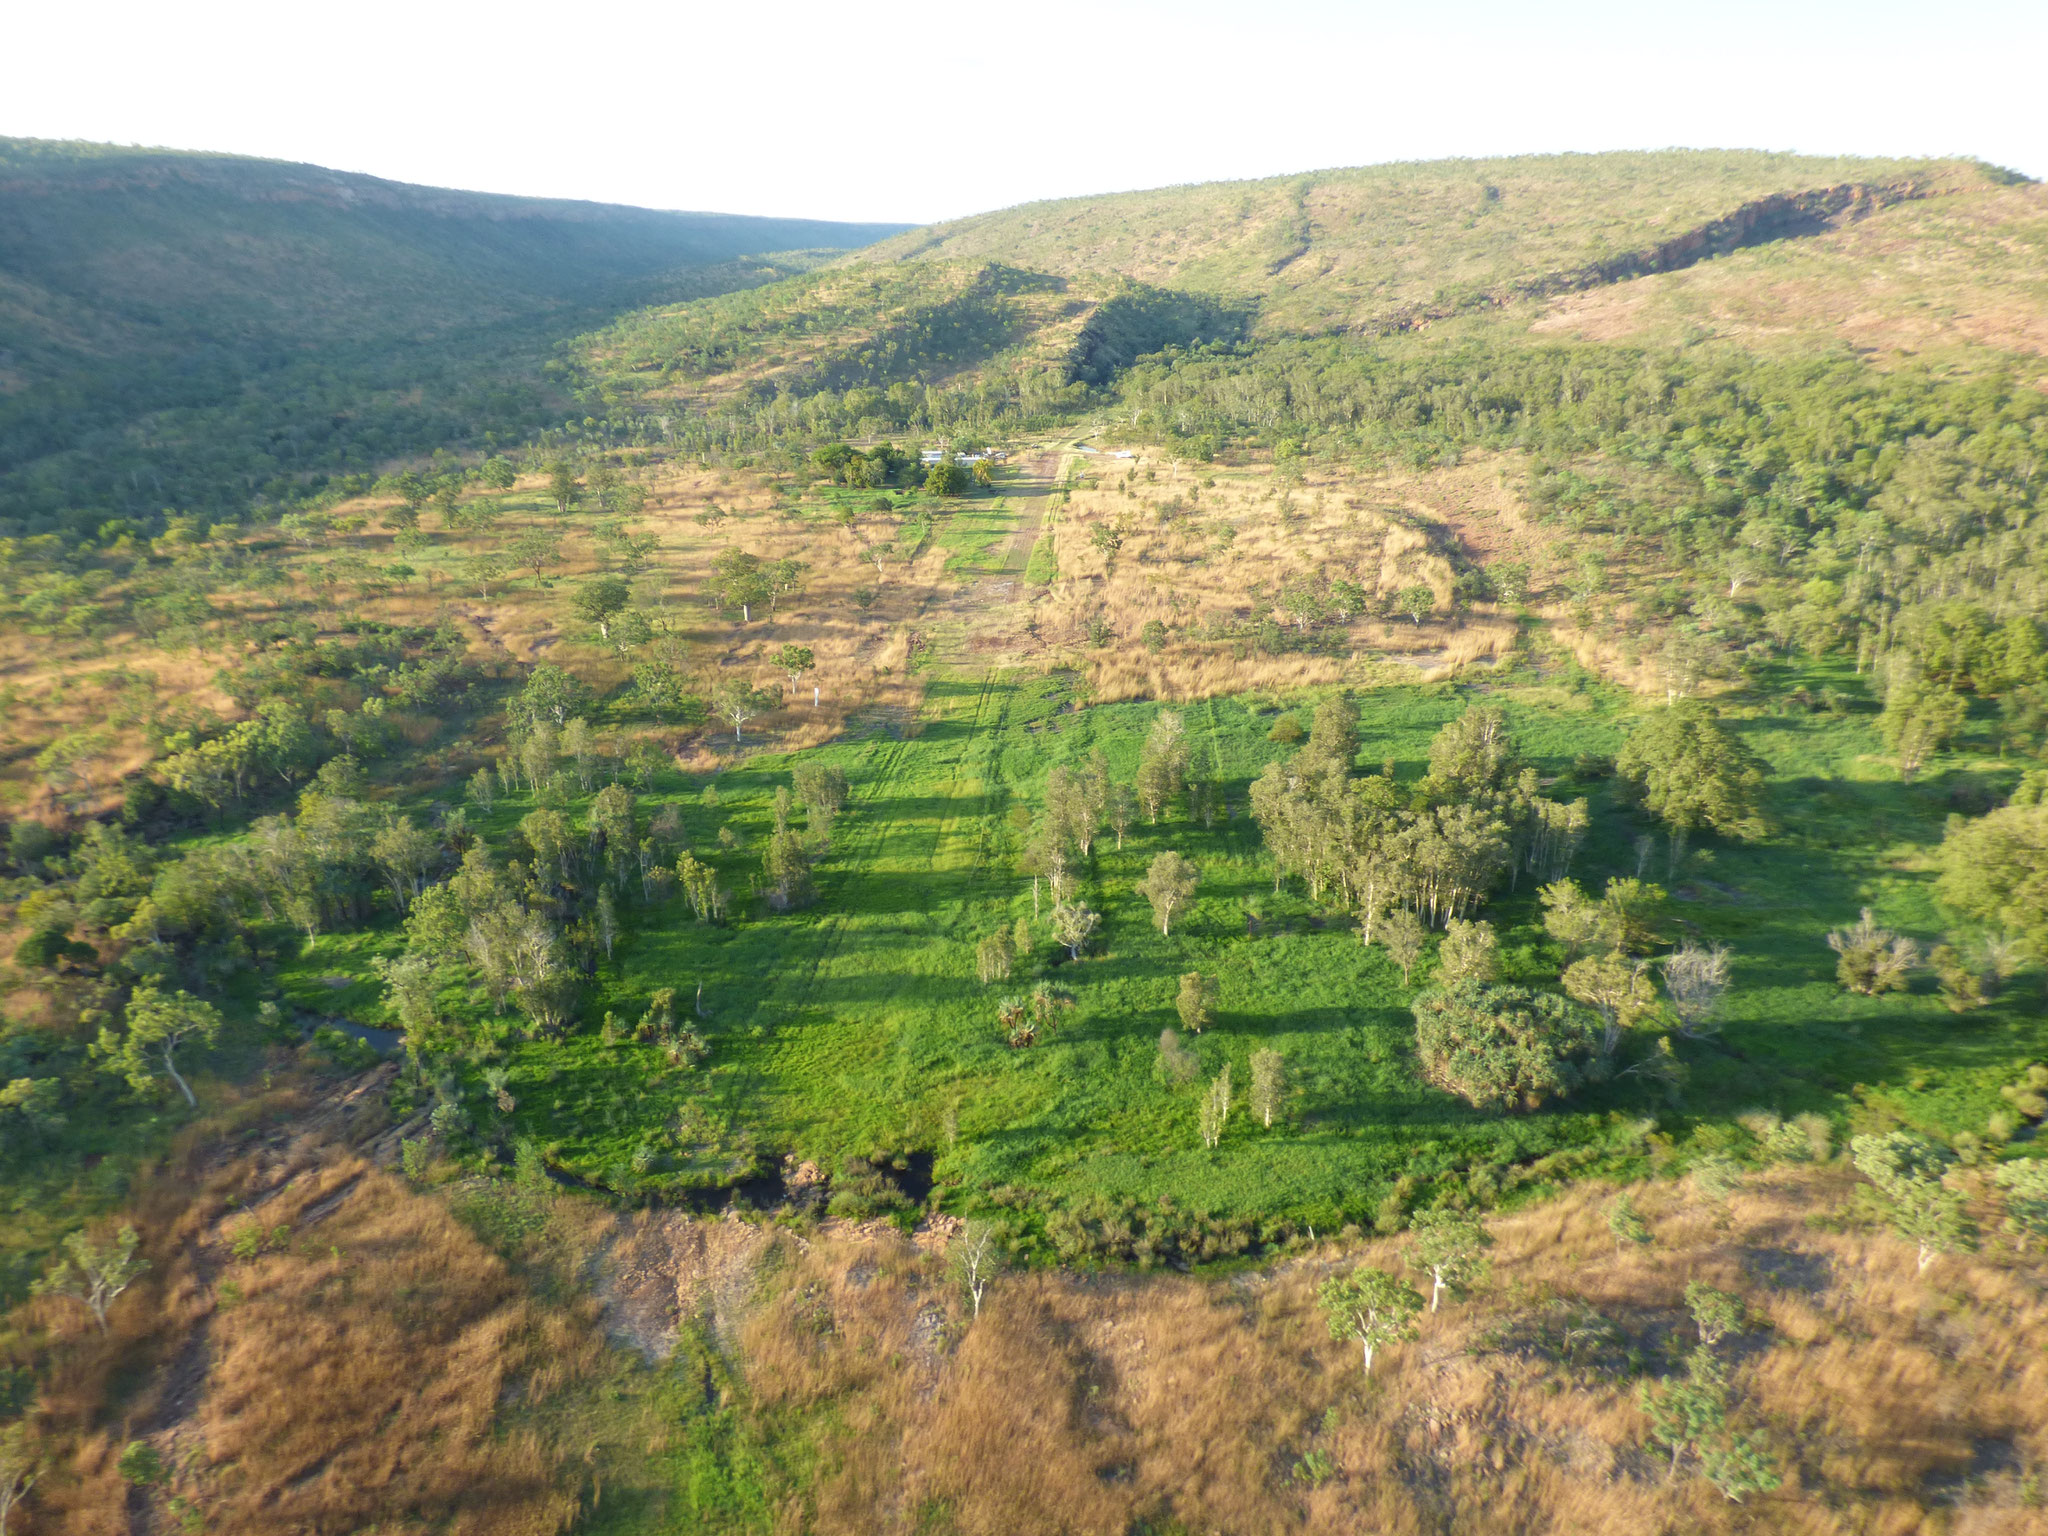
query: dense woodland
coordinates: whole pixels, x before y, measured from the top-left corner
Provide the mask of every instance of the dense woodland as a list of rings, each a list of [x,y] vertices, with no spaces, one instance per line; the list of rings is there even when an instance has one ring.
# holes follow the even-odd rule
[[[659,297],[688,298],[782,278],[815,257],[749,255],[865,244],[890,227],[670,214],[436,191],[275,162],[30,140],[0,139],[0,259],[12,296],[0,330],[0,522],[18,532],[87,536],[109,516],[275,514],[343,477],[440,451],[476,454],[563,422],[562,399],[540,374],[552,340]]]

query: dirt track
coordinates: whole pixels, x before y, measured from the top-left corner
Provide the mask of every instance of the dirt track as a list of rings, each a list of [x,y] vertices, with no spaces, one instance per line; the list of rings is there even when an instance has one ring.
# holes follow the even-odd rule
[[[1020,520],[1003,568],[1003,575],[1021,576],[1027,566],[1030,554],[1042,527],[1047,503],[1057,484],[1062,456],[1056,449],[1035,455],[1027,471],[1031,479],[1028,489],[1022,487],[1008,492],[1022,504]]]

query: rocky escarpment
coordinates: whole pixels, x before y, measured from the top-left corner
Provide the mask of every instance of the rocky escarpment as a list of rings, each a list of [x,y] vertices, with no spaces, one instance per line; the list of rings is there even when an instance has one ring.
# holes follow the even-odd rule
[[[1528,277],[1493,289],[1462,294],[1429,304],[1409,305],[1363,322],[1354,329],[1361,335],[1384,335],[1420,329],[1431,323],[1527,300],[1538,300],[1656,274],[1677,271],[1736,250],[1785,239],[1812,237],[1848,225],[1899,203],[1945,194],[1939,186],[1910,181],[1886,184],[1844,183],[1822,188],[1775,194],[1746,203],[1726,214],[1656,245],[1581,267]]]

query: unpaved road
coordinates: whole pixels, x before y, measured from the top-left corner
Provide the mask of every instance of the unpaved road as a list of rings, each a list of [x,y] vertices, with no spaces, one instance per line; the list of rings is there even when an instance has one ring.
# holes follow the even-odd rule
[[[1052,450],[1037,454],[1029,464],[1030,488],[1014,490],[1009,493],[1023,504],[1021,517],[1002,571],[1005,576],[1021,576],[1027,566],[1030,554],[1041,529],[1048,501],[1057,485],[1062,458],[1060,451]]]

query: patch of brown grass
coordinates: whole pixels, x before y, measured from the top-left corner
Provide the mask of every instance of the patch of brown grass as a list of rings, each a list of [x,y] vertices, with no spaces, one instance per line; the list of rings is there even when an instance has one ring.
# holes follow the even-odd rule
[[[714,773],[739,756],[817,746],[867,722],[911,722],[923,701],[922,648],[936,645],[937,665],[978,671],[1052,662],[1082,668],[1096,699],[1194,700],[1256,688],[1280,690],[1400,678],[1376,659],[1406,656],[1433,678],[1505,652],[1513,629],[1488,608],[1450,610],[1455,547],[1472,559],[1529,559],[1541,587],[1552,570],[1548,544],[1525,513],[1518,460],[1482,456],[1424,473],[1317,468],[1298,484],[1284,484],[1271,465],[1215,467],[1025,451],[1030,474],[1004,486],[1026,515],[1058,469],[1079,465],[1094,480],[1046,517],[1063,574],[1045,593],[1011,575],[963,580],[944,571],[949,552],[938,539],[911,561],[888,549],[896,528],[870,512],[854,528],[789,509],[788,487],[759,474],[656,460],[631,471],[648,497],[636,528],[658,540],[635,595],[679,643],[688,686],[707,699],[727,680],[741,677],[782,702],[747,725],[741,742],[717,719],[695,727],[636,725],[688,772]],[[617,655],[570,612],[569,597],[603,565],[591,512],[558,517],[533,483],[515,488],[488,536],[430,527],[430,545],[403,558],[436,583],[395,585],[376,575],[400,558],[380,502],[338,506],[336,519],[362,526],[323,534],[311,548],[267,541],[258,558],[283,573],[282,586],[215,592],[218,630],[296,612],[335,633],[344,617],[456,628],[479,668],[513,676],[544,660],[566,667],[602,691],[625,684],[636,658]],[[121,674],[85,643],[0,653],[0,675],[17,704],[0,719],[0,793],[51,819],[116,803],[124,777],[144,767],[144,726],[173,710],[237,713],[212,680],[235,653],[213,641],[205,655],[163,653],[120,636]],[[1437,595],[1440,617],[1423,624],[1359,618],[1339,656],[1264,655],[1242,640],[1204,640],[1206,628],[1248,618],[1256,593],[1274,594],[1290,575],[1318,570],[1384,595],[1422,583]],[[705,602],[718,554],[733,545],[771,561],[791,556],[808,565],[804,588],[744,623]],[[58,805],[31,766],[36,753],[67,730],[112,727],[92,770],[96,785]],[[545,585],[523,570],[482,597],[465,576],[472,555],[509,548],[534,528],[565,535]],[[437,720],[397,718],[430,782],[468,774],[478,743],[443,736]],[[816,665],[793,696],[772,656],[789,642],[811,648]],[[317,572],[337,554],[356,558],[369,583],[323,585]],[[1106,559],[1089,536],[1106,523],[1125,527],[1123,547]],[[1149,619],[1165,624],[1170,641],[1156,654],[1134,643]],[[1103,649],[1086,643],[1088,620],[1105,616],[1118,643]],[[355,690],[334,683],[307,707],[354,704]]]
[[[879,707],[914,708],[923,690],[907,668],[909,631],[944,556],[932,549],[912,565],[889,561],[878,575],[861,541],[886,542],[888,531],[868,519],[857,534],[830,523],[783,514],[773,486],[745,472],[715,472],[657,463],[642,476],[648,504],[634,525],[660,542],[636,588],[638,602],[664,619],[685,649],[691,686],[708,698],[724,679],[737,676],[782,696],[785,704],[745,726],[742,750],[791,750],[838,736],[852,716]],[[493,546],[504,547],[531,526],[564,531],[563,563],[550,572],[551,587],[538,587],[527,574],[484,599],[444,583],[438,609],[417,591],[369,599],[366,612],[393,622],[422,622],[445,610],[475,633],[477,654],[527,666],[545,660],[566,667],[600,689],[616,687],[628,678],[634,659],[614,654],[569,613],[568,598],[601,564],[589,514],[558,518],[550,510],[508,514],[492,533]],[[804,589],[747,621],[717,612],[704,601],[718,554],[734,545],[769,561],[790,557],[807,563]],[[692,732],[659,731],[684,758],[715,764],[733,751],[731,729],[714,721]],[[812,648],[817,665],[794,698],[771,657],[790,642]],[[483,547],[474,540],[437,536],[444,547],[435,557],[455,570],[456,558]],[[864,613],[852,599],[861,587],[875,588],[877,598]],[[513,494],[531,503],[534,492],[525,488]],[[809,696],[813,682],[821,695],[815,708]]]
[[[1344,660],[1335,658],[1249,653],[1240,659],[1227,644],[1173,646],[1155,656],[1137,647],[1087,653],[1086,673],[1093,701],[1157,700],[1167,702],[1191,702],[1257,688],[1288,690],[1331,685],[1344,681],[1351,671]]]
[[[660,541],[636,587],[636,601],[662,618],[683,647],[688,685],[706,697],[735,675],[783,696],[784,704],[748,724],[741,750],[792,750],[834,738],[856,716],[875,711],[914,713],[923,685],[909,667],[911,634],[932,598],[946,555],[934,546],[912,563],[890,556],[879,573],[867,553],[895,531],[869,514],[855,533],[830,522],[786,515],[776,487],[746,471],[709,471],[658,462],[639,473],[649,501],[635,527]],[[366,520],[357,532],[329,532],[310,548],[275,542],[256,557],[285,575],[282,588],[223,589],[212,595],[221,630],[293,611],[333,634],[345,618],[419,627],[448,622],[468,637],[471,660],[487,669],[524,669],[544,660],[565,666],[601,690],[625,683],[636,658],[617,656],[570,613],[569,598],[602,565],[590,510],[557,517],[531,482],[512,491],[507,510],[487,536],[429,527],[431,548],[402,557],[381,518],[389,505],[365,500],[334,508],[336,517]],[[118,805],[122,779],[146,766],[145,728],[166,711],[206,711],[232,720],[239,712],[213,679],[240,651],[213,641],[205,654],[167,652],[124,634],[99,643],[14,636],[0,641],[0,798],[52,820]],[[744,624],[705,602],[715,559],[730,544],[772,561],[791,556],[807,563],[805,588]],[[565,535],[545,586],[524,569],[492,586],[487,600],[465,578],[465,562],[486,550],[508,551],[521,534],[537,527]],[[66,733],[101,735],[87,764],[92,783],[69,788],[61,805],[33,766],[36,755]],[[734,754],[731,732],[714,721],[690,731],[654,731],[678,758],[712,770]],[[336,554],[360,558],[372,574],[402,559],[436,582],[321,585],[315,573]],[[811,647],[817,664],[795,697],[771,657],[785,642]],[[401,731],[418,747],[438,729],[426,720],[399,720]],[[355,702],[352,695],[307,701],[314,710]],[[877,594],[865,612],[852,599],[863,586]]]
[[[111,1339],[77,1333],[80,1318],[41,1302],[34,1315],[58,1333],[36,1421],[62,1456],[17,1528],[29,1533],[128,1532],[133,1509],[158,1529],[174,1528],[173,1497],[203,1512],[207,1531],[223,1533],[467,1532],[552,1534],[567,1527],[579,1507],[580,1472],[536,1433],[507,1429],[507,1416],[548,1401],[595,1366],[602,1344],[587,1312],[541,1306],[513,1271],[434,1201],[323,1137],[301,1136],[202,1172],[196,1160],[162,1177],[137,1202],[152,1268],[115,1309]],[[123,1444],[146,1438],[175,1470],[170,1485],[152,1494],[130,1493],[114,1469]],[[266,1234],[264,1252],[238,1257],[232,1241],[244,1227]]]
[[[381,1523],[474,1532],[553,1532],[566,1526],[577,1505],[543,1446],[530,1435],[499,1439],[492,1431],[503,1400],[544,1400],[589,1366],[596,1344],[570,1318],[533,1306],[519,1281],[437,1202],[413,1195],[388,1176],[343,1158],[252,1213],[254,1220],[292,1228],[286,1249],[226,1270],[246,1299],[213,1315],[213,1355],[194,1427],[216,1496],[206,1500],[210,1528],[226,1533],[295,1529],[343,1532]]]
[[[132,635],[115,636],[105,645],[58,641],[8,630],[0,635],[0,800],[18,813],[58,822],[68,814],[102,814],[120,804],[122,780],[148,762],[147,731],[152,720],[204,710],[233,714],[233,704],[213,683],[219,658],[167,652]],[[35,767],[36,756],[60,737],[81,743],[77,778],[59,795]]]
[[[1884,363],[1918,353],[1985,348],[2037,357],[2048,355],[2048,280],[2044,280],[2043,254],[2048,248],[2048,192],[2038,185],[1963,190],[1947,197],[1905,203],[1823,235],[1745,250],[1686,269],[1568,295],[1531,308],[1530,330],[1545,339],[1559,334],[1597,341],[1666,341],[1712,335],[1763,351],[1847,344]]]
[[[1849,1216],[1854,1176],[1840,1164],[1768,1172],[1716,1201],[1667,1183],[1633,1190],[1657,1241],[1618,1255],[1605,1225],[1608,1190],[1589,1185],[1492,1222],[1494,1271],[1469,1300],[1453,1300],[1364,1377],[1353,1344],[1331,1338],[1313,1297],[1326,1275],[1359,1262],[1404,1270],[1406,1238],[1329,1245],[1266,1270],[1213,1277],[1032,1271],[999,1278],[975,1320],[936,1254],[877,1223],[802,1236],[663,1213],[602,1221],[601,1262],[632,1273],[604,1290],[643,1350],[664,1354],[673,1319],[700,1318],[742,1385],[722,1399],[755,1443],[786,1448],[770,1486],[779,1530],[831,1536],[1065,1536],[1156,1529],[1450,1536],[1508,1531],[2012,1535],[2044,1529],[2035,1493],[2048,1462],[2048,1300],[2032,1258],[2002,1247],[1917,1270],[1911,1248]],[[206,1178],[191,1164],[142,1198],[153,1269],[116,1310],[114,1339],[102,1346],[67,1315],[36,1416],[63,1454],[31,1505],[28,1532],[127,1532],[132,1505],[113,1465],[128,1438],[149,1438],[179,1470],[171,1487],[220,1531],[553,1531],[572,1518],[591,1472],[660,1501],[675,1426],[651,1408],[606,1430],[573,1387],[603,1373],[596,1322],[577,1307],[548,1307],[441,1207],[331,1143],[261,1141]],[[1753,1321],[1723,1348],[1746,1423],[1764,1429],[1784,1486],[1738,1507],[1689,1470],[1674,1480],[1647,1435],[1629,1350],[1652,1375],[1673,1369],[1694,1341],[1683,1292],[1696,1279],[1740,1295]],[[1616,1341],[1574,1364],[1543,1345],[1531,1325],[1565,1307],[1605,1318]],[[268,1253],[237,1259],[231,1241],[246,1222],[287,1233]],[[590,1468],[561,1452],[571,1425],[595,1456]]]
[[[1657,658],[1625,645],[1603,632],[1560,623],[1551,628],[1549,638],[1569,652],[1582,667],[1595,674],[1620,683],[1640,693],[1662,695]]]
[[[1095,483],[1078,490],[1053,526],[1061,576],[1040,606],[1039,631],[1086,675],[1094,699],[1191,701],[1257,688],[1280,689],[1372,683],[1388,673],[1370,664],[1378,656],[1410,657],[1433,678],[1512,650],[1516,626],[1488,605],[1452,610],[1453,549],[1474,561],[1526,559],[1540,588],[1554,575],[1548,541],[1537,532],[1521,498],[1521,467],[1507,458],[1487,456],[1426,473],[1318,470],[1289,486],[1267,464],[1196,470],[1149,458],[1086,461]],[[1359,615],[1351,624],[1344,655],[1264,654],[1243,640],[1208,640],[1215,627],[1248,621],[1259,598],[1272,599],[1291,577],[1316,573],[1353,582],[1380,600],[1419,584],[1431,588],[1441,615],[1423,623]],[[1156,653],[1137,644],[1147,622],[1163,624],[1168,640]],[[1114,642],[1101,648],[1087,643],[1090,620],[1107,622]],[[1113,553],[1096,547],[1095,533],[1116,528],[1123,541]]]
[[[1909,1250],[1886,1234],[1813,1227],[1807,1217],[1841,1207],[1852,1179],[1830,1168],[1765,1176],[1727,1200],[1705,1203],[1668,1184],[1634,1191],[1658,1236],[1654,1247],[1618,1257],[1605,1227],[1606,1190],[1584,1187],[1535,1210],[1495,1220],[1494,1276],[1470,1302],[1449,1304],[1366,1379],[1353,1345],[1330,1340],[1313,1295],[1325,1274],[1358,1261],[1402,1268],[1402,1239],[1331,1250],[1265,1273],[1217,1279],[1031,1273],[1002,1280],[971,1323],[935,1265],[904,1244],[815,1245],[783,1269],[741,1336],[740,1362],[762,1413],[811,1425],[822,1453],[796,1529],[864,1534],[937,1528],[977,1536],[1126,1531],[1136,1522],[1206,1531],[1423,1532],[2014,1532],[2045,1528],[2025,1492],[2048,1466],[2048,1425],[2037,1407],[2048,1384],[2048,1302],[2033,1270],[2011,1256],[1944,1259],[1922,1276]],[[1658,1369],[1670,1369],[1693,1341],[1682,1292],[1696,1278],[1742,1295],[1755,1322],[1727,1347],[1748,1421],[1766,1427],[1785,1486],[1738,1507],[1689,1471],[1674,1482],[1652,1446],[1627,1372],[1558,1364],[1520,1342],[1514,1326],[1563,1303],[1599,1311]],[[1302,1471],[1311,1452],[1327,1476]]]

